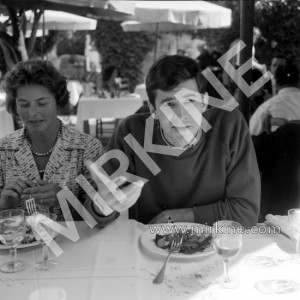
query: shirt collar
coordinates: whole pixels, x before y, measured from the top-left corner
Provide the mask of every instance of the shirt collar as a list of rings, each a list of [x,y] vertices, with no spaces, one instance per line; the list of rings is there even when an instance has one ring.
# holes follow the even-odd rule
[[[164,142],[169,146],[174,149],[183,149],[185,150],[193,147],[199,142],[201,135],[201,129],[199,129],[196,135],[192,141],[185,146],[183,147],[179,147],[172,145],[165,137],[162,128],[159,126],[161,136]]]

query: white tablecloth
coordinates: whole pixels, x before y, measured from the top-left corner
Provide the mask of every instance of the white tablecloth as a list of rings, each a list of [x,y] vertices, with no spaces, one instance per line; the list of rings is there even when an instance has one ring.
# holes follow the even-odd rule
[[[12,115],[7,112],[5,107],[0,107],[0,138],[2,138],[11,133],[14,131],[14,127]]]
[[[201,300],[239,300],[243,299],[268,300],[274,299],[287,300],[300,299],[300,290],[289,293],[275,294],[266,294],[259,291],[256,287],[259,282],[270,280],[292,280],[300,284],[300,266],[293,264],[286,260],[290,253],[295,253],[294,244],[284,236],[277,234],[245,234],[241,253],[232,262],[230,266],[230,274],[240,280],[240,286],[234,289],[220,289],[215,283],[221,279],[223,270],[220,257],[216,254],[193,261],[179,261],[171,257],[167,267],[164,282],[160,285],[153,285],[152,280],[163,264],[163,258],[153,257],[141,250],[139,238],[149,228],[132,220],[120,219],[101,230],[97,228],[90,229],[84,222],[76,222],[80,237],[77,242],[73,242],[62,236],[58,237],[57,241],[64,251],[60,257],[50,256],[58,261],[56,269],[49,271],[36,271],[32,265],[42,258],[41,246],[18,250],[18,257],[27,264],[26,270],[13,274],[0,273],[0,283],[1,299],[21,300],[94,300],[98,299],[113,300],[166,300],[170,299]],[[43,294],[38,298],[29,296],[37,291],[52,295],[56,293],[61,297],[48,298]],[[9,259],[8,250],[0,250],[0,263],[4,263]]]
[[[133,114],[142,106],[143,102],[140,97],[131,97],[127,96],[129,97],[124,97],[108,99],[104,99],[93,97],[82,97],[78,103],[77,116],[77,127],[81,130],[83,130],[83,121],[92,118],[100,119],[105,118],[110,118],[121,119]]]

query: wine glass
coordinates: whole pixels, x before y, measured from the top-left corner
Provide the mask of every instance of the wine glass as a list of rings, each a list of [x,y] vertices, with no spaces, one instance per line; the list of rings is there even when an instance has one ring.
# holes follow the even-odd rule
[[[300,209],[291,209],[289,210],[288,211],[288,223],[289,221],[290,228],[296,240],[296,255],[294,255],[291,257],[291,261],[294,263],[300,263]]]
[[[45,241],[43,239],[42,242],[42,246],[43,256],[43,260],[38,262],[34,265],[37,270],[49,270],[54,268],[57,264],[57,262],[53,260],[49,260],[49,250],[47,245]],[[44,228],[48,233],[51,237],[53,239],[58,235],[56,231],[52,229],[47,226],[47,223],[51,223],[51,221],[54,221],[55,222],[57,218],[57,215],[53,213],[46,214],[49,220],[48,221],[44,220],[43,219],[43,224],[42,222]]]
[[[17,246],[24,238],[26,230],[26,223],[24,214],[24,210],[20,209],[9,209],[0,212],[0,239],[3,244],[10,246],[10,262],[1,265],[0,270],[5,273],[12,273],[24,270],[26,266],[21,261],[17,261]]]
[[[222,220],[215,223],[213,227],[214,231],[213,232],[213,243],[214,247],[219,255],[221,255],[223,259],[224,271],[223,279],[219,286],[222,288],[234,288],[239,285],[239,281],[235,279],[229,277],[228,273],[229,263],[230,260],[239,254],[242,246],[242,231],[243,227],[240,223],[228,220]]]

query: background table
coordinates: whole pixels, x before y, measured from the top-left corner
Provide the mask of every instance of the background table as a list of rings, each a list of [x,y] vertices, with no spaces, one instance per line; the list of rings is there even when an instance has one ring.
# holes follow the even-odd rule
[[[94,97],[83,97],[79,100],[77,112],[77,127],[81,130],[83,130],[83,121],[92,118],[99,119],[106,118],[110,118],[121,119],[133,114],[142,106],[143,102],[139,96],[132,97],[129,96],[125,97],[115,98],[109,99],[105,99]]]
[[[172,256],[167,267],[164,282],[160,285],[153,285],[152,280],[162,266],[164,259],[144,253],[139,242],[139,238],[149,227],[135,221],[122,218],[101,230],[97,228],[90,229],[84,222],[76,222],[80,238],[77,242],[73,242],[62,236],[58,237],[57,241],[63,250],[62,256],[54,257],[59,263],[53,271],[36,271],[32,265],[41,259],[42,253],[40,246],[34,248],[20,249],[17,256],[27,264],[26,270],[15,274],[8,274],[0,273],[0,289],[3,299],[15,300],[48,300],[94,300],[98,299],[119,300],[166,300],[170,299],[199,300],[254,300],[294,300],[299,299],[300,290],[284,294],[266,294],[259,291],[256,287],[257,283],[266,280],[290,279],[300,284],[300,270],[299,265],[291,264],[287,259],[290,253],[294,253],[294,244],[284,236],[277,234],[245,234],[242,251],[232,262],[229,270],[231,275],[239,278],[240,286],[235,289],[219,289],[215,283],[222,278],[223,268],[221,258],[216,254],[193,261],[179,261]],[[8,250],[0,250],[0,264],[9,259]],[[52,253],[49,258],[54,258]]]
[[[12,115],[7,112],[5,107],[0,107],[0,138],[2,138],[11,133],[14,131],[14,127]]]

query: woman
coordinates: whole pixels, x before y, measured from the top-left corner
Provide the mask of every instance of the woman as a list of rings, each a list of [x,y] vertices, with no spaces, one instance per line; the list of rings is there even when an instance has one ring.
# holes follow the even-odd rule
[[[90,198],[85,194],[75,180],[78,175],[82,174],[89,182],[95,186],[85,165],[85,160],[96,161],[104,152],[100,141],[69,126],[64,125],[57,117],[58,111],[68,105],[69,99],[69,93],[67,89],[67,82],[49,61],[31,60],[18,63],[5,77],[4,86],[6,93],[6,105],[8,112],[19,116],[25,126],[0,140],[0,190],[1,194],[0,209],[12,208],[17,206],[30,197],[34,197],[37,204],[45,205],[59,216],[58,220],[63,220],[63,215],[56,194],[63,188],[71,190],[76,197],[81,201],[92,215],[99,216],[95,210]],[[99,218],[104,222],[98,222],[100,227],[116,218],[116,213],[103,218]],[[73,219],[79,219],[79,214],[71,207]]]

